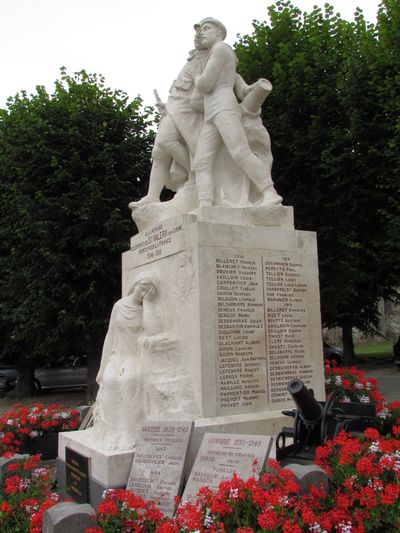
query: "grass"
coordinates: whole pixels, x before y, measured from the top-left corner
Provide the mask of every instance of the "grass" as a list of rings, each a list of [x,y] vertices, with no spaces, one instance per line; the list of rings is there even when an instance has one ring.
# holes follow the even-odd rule
[[[392,356],[393,344],[389,341],[385,341],[381,342],[356,345],[355,350],[356,356],[363,360],[378,359],[390,359]]]

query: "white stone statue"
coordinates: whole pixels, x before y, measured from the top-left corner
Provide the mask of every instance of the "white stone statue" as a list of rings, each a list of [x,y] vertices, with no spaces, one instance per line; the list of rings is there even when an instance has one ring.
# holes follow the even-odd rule
[[[248,86],[236,71],[238,61],[232,48],[223,42],[226,36],[226,27],[219,21],[209,17],[195,25],[195,47],[173,85],[166,106],[159,100],[158,105],[163,111],[153,150],[153,161],[148,192],[146,196],[137,202],[131,202],[132,216],[140,231],[151,224],[182,214],[193,212],[200,206],[255,207],[280,207],[282,199],[275,191],[271,176],[272,159],[270,139],[261,119],[261,105],[273,87],[266,79]],[[178,192],[172,200],[160,204],[159,197],[164,186]]]
[[[273,186],[270,170],[259,157],[255,155],[251,149],[242,121],[242,113],[235,92],[237,58],[230,46],[222,42],[226,36],[226,29],[220,21],[212,18],[205,18],[197,26],[201,44],[210,51],[203,73],[194,79],[195,88],[204,96],[204,124],[198,140],[193,166],[194,168],[200,206],[205,205],[213,205],[215,199],[213,168],[218,149],[223,142],[229,154],[237,165],[255,185],[262,195],[262,205],[272,205],[281,203],[282,198],[277,194]]]
[[[209,52],[201,45],[197,31],[194,40],[194,49],[190,52],[187,60],[178,77],[173,83],[170,89],[170,93],[166,105],[161,102],[156,91],[157,105],[162,115],[156,136],[152,154],[152,167],[149,182],[149,189],[147,195],[137,202],[131,202],[130,207],[158,202],[162,190],[164,186],[176,191],[182,183],[188,180],[191,173],[192,162],[203,121],[203,104],[201,95],[200,102],[196,102],[193,97],[194,86],[193,81],[196,76],[201,73]]]
[[[94,407],[94,425],[86,431],[86,441],[95,443],[104,450],[131,450],[134,446],[137,432],[145,417],[144,410],[144,386],[141,336],[148,334],[153,334],[158,330],[162,329],[160,317],[152,311],[149,318],[147,307],[152,307],[158,293],[155,273],[141,273],[136,278],[127,296],[116,302],[113,308],[104,344],[100,368],[96,379],[99,385],[99,389]]]

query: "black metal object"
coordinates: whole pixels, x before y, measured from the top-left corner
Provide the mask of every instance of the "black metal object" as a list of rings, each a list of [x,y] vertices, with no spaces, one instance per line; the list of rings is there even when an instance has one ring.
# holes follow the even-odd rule
[[[338,402],[333,392],[326,401],[316,401],[312,389],[307,389],[301,379],[294,379],[288,383],[288,389],[298,409],[281,411],[286,415],[294,418],[293,427],[283,427],[277,438],[276,447],[276,456],[279,462],[296,462],[302,464],[313,462],[316,448],[324,444],[326,440],[334,438],[342,429],[354,434],[360,434],[365,428],[376,425],[376,409],[374,403]]]

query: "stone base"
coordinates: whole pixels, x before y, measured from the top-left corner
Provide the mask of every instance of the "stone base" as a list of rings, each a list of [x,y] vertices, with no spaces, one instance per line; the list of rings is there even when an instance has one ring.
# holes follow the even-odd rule
[[[111,486],[103,483],[93,477],[94,476],[89,475],[89,502],[96,510],[103,498],[103,494],[105,490],[109,488],[124,489],[126,488],[126,484],[119,485],[115,485]],[[66,464],[64,459],[63,461],[60,457],[56,459],[57,480],[58,490],[62,495],[66,497],[71,498],[70,494],[66,492]]]
[[[144,300],[143,311],[144,334],[138,340],[141,369],[145,394],[144,411],[148,420],[195,420],[185,473],[187,479],[205,432],[276,436],[284,425],[291,425],[281,411],[295,406],[286,386],[292,378],[299,378],[314,391],[316,399],[324,398],[323,365],[316,238],[314,233],[295,230],[293,224],[293,208],[284,206],[230,208],[225,206],[193,208],[190,213],[146,226],[145,212],[152,210],[152,205],[134,207],[143,214],[143,224],[147,228],[131,239],[131,249],[123,254],[123,294],[127,295],[140,276],[148,277],[157,288],[157,296],[151,300]],[[79,453],[91,457],[90,474],[94,487],[120,487],[126,485],[134,451],[122,454],[101,452],[101,442],[91,448],[78,433],[66,433],[60,439],[59,459],[65,462],[65,447],[69,446]]]
[[[195,425],[190,444],[186,466],[185,479],[187,479],[201,444],[204,434],[209,433],[243,434],[250,435],[259,435],[272,436],[274,440],[271,453],[269,458],[275,458],[275,441],[276,437],[284,425],[288,425],[288,417],[283,415],[280,410],[271,410],[258,413],[231,415],[209,418],[201,418],[195,421]]]
[[[272,205],[258,205],[249,206],[233,205],[226,201],[223,205],[204,207],[199,207],[196,186],[187,184],[178,191],[173,199],[166,202],[134,203],[130,205],[132,212],[132,217],[140,232],[157,224],[179,216],[190,214],[195,215],[198,221],[236,225],[250,225],[270,227],[294,228],[293,210],[292,206]]]
[[[190,213],[195,216],[199,222],[204,222],[235,225],[272,227],[286,229],[293,229],[294,225],[294,220],[293,207],[289,206],[276,205],[274,206],[259,206],[235,208],[227,207],[200,207]]]
[[[197,408],[182,408],[180,387],[172,387],[164,370],[171,356],[156,342],[158,336],[150,335],[145,339],[146,349],[142,354],[147,394],[160,409],[156,416],[146,407],[147,419],[179,419],[161,411],[166,404],[180,408],[179,420],[247,415],[295,407],[286,388],[291,379],[298,378],[314,391],[316,398],[324,398],[322,337],[321,330],[316,239],[315,233],[293,230],[293,208],[284,206],[233,208],[223,207],[201,207],[189,214],[156,224],[132,238],[131,249],[123,254],[123,294],[127,294],[139,275],[148,275],[159,287],[159,298],[152,303],[152,316],[161,316],[163,342],[169,344],[178,360],[175,364],[193,396],[186,403]]]
[[[59,442],[59,454],[58,458],[65,462],[65,448],[68,447],[82,455],[90,458],[89,472],[91,477],[95,478],[106,487],[118,487],[125,486],[127,482],[133,457],[134,450],[121,452],[111,451],[104,451],[99,447],[95,447],[91,444],[85,442],[85,430],[77,431],[60,433]]]
[[[66,487],[65,447],[68,446],[77,452],[90,458],[89,475],[89,502],[95,509],[101,500],[104,490],[110,488],[126,488],[134,452],[105,452],[91,447],[83,441],[83,431],[60,433],[59,456],[57,460],[57,475],[58,487]],[[188,478],[205,433],[216,433],[258,435],[276,436],[284,425],[288,423],[288,418],[279,411],[274,410],[259,413],[232,415],[209,418],[200,418],[196,420],[185,465],[184,478],[184,484]],[[275,448],[274,444],[269,458],[275,458]]]

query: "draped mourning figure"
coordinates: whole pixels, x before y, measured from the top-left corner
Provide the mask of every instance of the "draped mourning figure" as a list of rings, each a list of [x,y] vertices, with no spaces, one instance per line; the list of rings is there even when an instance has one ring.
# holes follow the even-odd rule
[[[101,447],[106,450],[128,450],[133,448],[136,438],[136,434],[145,417],[144,408],[142,337],[148,333],[152,333],[162,326],[157,323],[157,315],[152,313],[150,329],[154,331],[147,332],[146,317],[146,307],[151,306],[157,298],[158,292],[157,282],[154,274],[142,273],[136,277],[127,296],[117,301],[112,310],[108,331],[104,343],[100,368],[96,379],[99,385],[99,389],[93,411],[94,421],[93,427],[86,431],[86,438],[95,443],[101,443]]]

